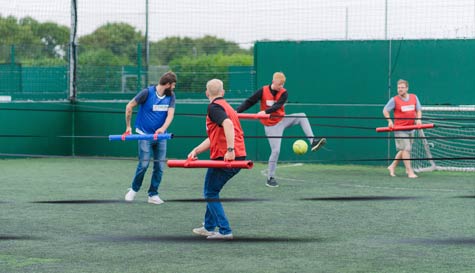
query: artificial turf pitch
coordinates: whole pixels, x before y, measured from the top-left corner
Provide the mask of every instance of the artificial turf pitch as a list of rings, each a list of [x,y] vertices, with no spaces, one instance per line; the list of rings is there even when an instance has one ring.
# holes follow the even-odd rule
[[[398,177],[389,177],[385,167],[377,166],[294,164],[280,164],[276,174],[281,187],[271,189],[265,186],[265,164],[256,164],[252,170],[243,170],[226,185],[221,195],[235,237],[234,241],[210,241],[191,233],[192,229],[201,225],[205,208],[202,196],[204,169],[166,169],[159,191],[166,203],[161,205],[146,204],[146,193],[149,183],[149,175],[145,178],[143,187],[133,203],[125,203],[123,199],[137,165],[133,160],[67,159],[0,159],[0,272],[278,272],[473,272],[475,264],[475,181],[473,173],[438,172],[424,173],[417,179],[403,178],[403,169],[397,169]]]

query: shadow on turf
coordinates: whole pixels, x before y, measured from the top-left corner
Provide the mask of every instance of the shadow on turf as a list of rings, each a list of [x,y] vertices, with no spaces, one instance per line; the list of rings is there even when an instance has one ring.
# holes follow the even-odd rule
[[[444,239],[414,239],[401,241],[404,243],[428,244],[435,245],[464,245],[475,246],[475,238],[448,238]]]
[[[218,242],[231,242],[254,243],[303,243],[320,242],[324,242],[328,241],[327,239],[317,238],[299,238],[277,237],[257,237],[235,236],[233,240],[209,240],[203,236],[199,236],[191,235],[189,236],[117,236],[97,237],[93,240],[96,241],[121,242],[127,243],[134,242],[174,242],[178,243],[191,242],[207,243]]]
[[[125,201],[121,200],[52,200],[48,201],[35,201],[31,203],[48,204],[98,204],[117,203],[126,203]]]
[[[342,196],[338,196],[336,197],[323,197],[307,198],[303,198],[299,200],[308,201],[384,201],[403,200],[407,200],[418,199],[419,197],[394,196]]]
[[[6,235],[0,235],[0,241],[20,240],[39,240],[39,238],[38,237],[28,236],[24,236]]]
[[[475,195],[470,195],[472,196],[458,196],[455,198],[462,198],[471,199],[469,198],[474,199],[475,199]]]
[[[268,199],[248,198],[231,198],[211,199],[207,199],[198,198],[194,199],[168,199],[164,201],[167,202],[185,202],[183,203],[192,202],[240,202],[253,202],[264,201],[268,201]]]
[[[182,202],[187,203],[200,202],[204,203],[205,202],[250,202],[264,201],[268,201],[267,199],[245,198],[233,198],[211,199],[207,199],[198,198],[194,199],[168,199],[164,202]],[[122,200],[51,200],[47,201],[35,201],[31,203],[48,204],[97,204],[120,203],[129,203]]]

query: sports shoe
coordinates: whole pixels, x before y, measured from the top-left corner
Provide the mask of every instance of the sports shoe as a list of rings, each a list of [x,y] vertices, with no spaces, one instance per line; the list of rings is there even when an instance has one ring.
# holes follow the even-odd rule
[[[218,232],[214,232],[214,234],[206,237],[208,238],[206,239],[215,240],[233,240],[233,235],[232,233],[224,235]]]
[[[266,186],[271,187],[277,187],[279,186],[277,182],[274,177],[271,177],[267,180],[266,185]]]
[[[201,227],[199,228],[195,228],[191,231],[195,234],[203,236],[211,236],[215,234],[217,232],[211,231],[209,231],[204,228],[205,227]]]
[[[129,188],[129,190],[125,196],[125,201],[130,202],[132,202],[134,199],[137,193],[137,191],[136,193],[133,189]]]
[[[314,152],[316,151],[326,144],[326,139],[324,138],[320,138],[322,139],[314,139],[312,142],[311,147],[311,151]]]
[[[162,204],[165,202],[157,195],[153,195],[155,196],[148,197],[148,203],[155,204]]]

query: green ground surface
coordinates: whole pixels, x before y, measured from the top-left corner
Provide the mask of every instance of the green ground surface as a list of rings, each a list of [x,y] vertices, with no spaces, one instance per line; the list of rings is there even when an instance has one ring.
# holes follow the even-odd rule
[[[137,164],[131,160],[69,159],[9,159],[0,161],[0,272],[288,272],[473,272],[475,264],[475,181],[473,173],[434,172],[421,174],[419,179],[404,178],[402,169],[397,170],[398,177],[390,178],[385,167],[340,165],[280,164],[277,173],[280,188],[269,188],[264,185],[266,164],[258,164],[251,170],[243,170],[225,186],[221,196],[235,236],[233,241],[208,241],[191,233],[192,229],[201,225],[206,203],[200,202],[205,169],[166,169],[159,194],[167,202],[162,205],[147,204],[145,191],[150,183],[147,176],[135,202],[129,204],[122,201]]]

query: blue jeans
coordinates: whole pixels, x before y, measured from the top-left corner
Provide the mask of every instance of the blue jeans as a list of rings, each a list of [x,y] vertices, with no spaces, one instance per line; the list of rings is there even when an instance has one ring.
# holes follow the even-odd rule
[[[204,222],[205,229],[210,231],[215,229],[217,227],[219,228],[219,232],[224,235],[232,233],[228,220],[225,214],[224,209],[222,205],[219,201],[219,194],[224,185],[236,174],[241,170],[238,168],[209,168],[206,173],[204,185],[204,198],[208,200],[206,210]]]
[[[143,180],[151,159],[153,155],[154,164],[153,165],[153,171],[151,179],[151,183],[148,191],[148,195],[151,196],[158,195],[158,188],[161,181],[165,163],[167,144],[166,140],[138,140],[138,154],[139,162],[137,166],[136,172],[132,182],[132,189],[137,192],[139,191],[142,185]]]

